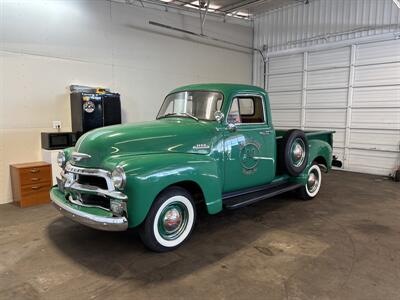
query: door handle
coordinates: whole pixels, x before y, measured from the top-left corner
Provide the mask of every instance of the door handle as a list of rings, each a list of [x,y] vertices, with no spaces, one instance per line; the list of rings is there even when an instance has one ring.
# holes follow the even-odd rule
[[[269,130],[266,130],[258,132],[262,135],[268,135],[273,131]]]

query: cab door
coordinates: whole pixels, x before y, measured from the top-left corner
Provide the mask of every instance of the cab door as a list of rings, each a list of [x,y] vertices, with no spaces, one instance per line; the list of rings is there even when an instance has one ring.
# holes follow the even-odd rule
[[[224,169],[225,173],[224,180],[224,192],[228,192],[270,183],[275,178],[275,132],[267,119],[267,115],[265,109],[263,95],[238,95],[232,98],[230,107],[227,114],[224,132]]]

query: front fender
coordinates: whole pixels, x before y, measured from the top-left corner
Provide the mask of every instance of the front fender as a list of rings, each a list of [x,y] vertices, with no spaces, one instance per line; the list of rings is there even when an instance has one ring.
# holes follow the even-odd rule
[[[126,173],[127,181],[126,187],[124,192],[128,197],[128,215],[129,227],[134,227],[143,222],[153,202],[159,193],[169,186],[184,181],[191,181],[197,183],[200,187],[203,193],[208,212],[212,214],[216,213],[222,210],[222,186],[220,170],[217,161],[211,157],[205,155],[176,153],[176,154],[167,153],[169,154],[161,154],[143,155],[132,157],[123,161],[119,165],[123,167]]]

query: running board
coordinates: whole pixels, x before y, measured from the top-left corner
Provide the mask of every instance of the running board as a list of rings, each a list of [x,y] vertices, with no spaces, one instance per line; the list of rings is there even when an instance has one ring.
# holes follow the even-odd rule
[[[293,183],[285,182],[283,183],[266,185],[262,187],[240,191],[228,193],[223,195],[223,206],[229,209],[234,209],[243,207],[265,199],[273,197],[280,194],[300,188],[300,187],[304,185],[297,183]]]

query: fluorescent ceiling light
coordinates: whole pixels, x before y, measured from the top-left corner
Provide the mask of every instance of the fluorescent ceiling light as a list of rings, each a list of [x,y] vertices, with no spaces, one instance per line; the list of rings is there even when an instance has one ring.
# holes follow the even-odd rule
[[[174,1],[172,0],[159,0],[166,3],[168,3]]]
[[[396,7],[400,8],[400,0],[393,0],[393,2],[398,6]]]

